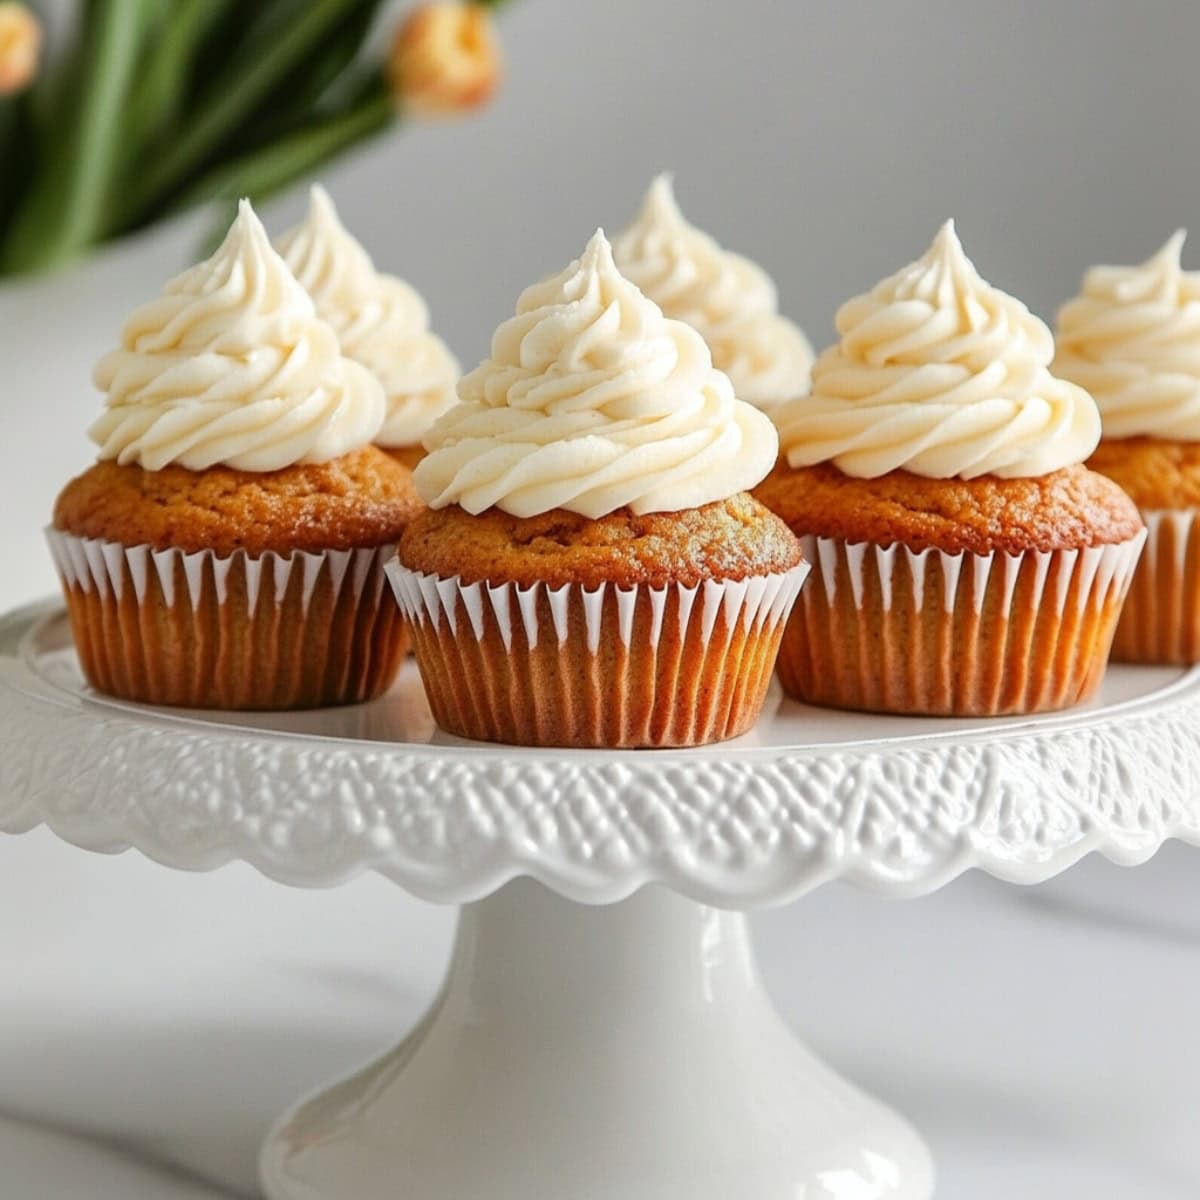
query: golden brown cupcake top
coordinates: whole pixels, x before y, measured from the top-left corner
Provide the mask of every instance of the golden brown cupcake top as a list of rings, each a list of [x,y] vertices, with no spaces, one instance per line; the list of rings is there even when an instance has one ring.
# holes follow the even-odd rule
[[[1134,503],[1110,480],[1081,466],[1067,467],[1040,477],[1003,479],[986,475],[969,481],[930,479],[901,470],[870,479],[849,477],[830,463],[795,469],[781,466],[753,494],[786,521],[795,533],[888,545],[898,543],[917,551],[932,547],[950,553],[1049,551],[1117,543],[1135,536],[1142,524]]]
[[[784,523],[745,492],[728,499],[683,512],[636,515],[626,508],[594,520],[562,509],[521,519],[494,508],[473,516],[457,506],[421,513],[408,525],[400,544],[400,561],[411,570],[447,577],[459,576],[463,582],[513,582],[524,588],[542,582],[553,588],[575,583],[591,590],[606,582],[624,588],[640,585],[660,587],[676,584],[692,587],[706,580],[741,580],[748,576],[787,571],[801,561],[800,547]]]
[[[1118,483],[1139,506],[1145,509],[1159,509],[1200,507],[1200,442],[1189,442],[1149,437],[1136,437],[1119,440],[1103,440],[1086,465]]]
[[[68,484],[55,503],[54,527],[75,536],[110,540],[129,546],[148,544],[155,549],[175,548],[188,552],[211,550],[222,557],[243,549],[253,557],[271,551],[285,556],[296,550],[314,552],[380,545],[397,540],[407,522],[423,507],[412,486],[410,470],[376,448],[366,447],[325,463],[290,466],[274,472],[242,471],[218,465],[197,473],[175,465],[153,471],[109,461],[97,463]]]
[[[391,457],[405,466],[410,470],[414,470],[426,454],[423,446],[417,445],[413,446],[392,446],[386,447],[386,451]]]

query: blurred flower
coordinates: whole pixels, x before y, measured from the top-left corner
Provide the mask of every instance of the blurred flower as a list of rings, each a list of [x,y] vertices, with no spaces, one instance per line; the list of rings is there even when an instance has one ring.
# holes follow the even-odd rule
[[[0,6],[0,96],[11,95],[24,89],[33,79],[36,73],[42,38],[42,30],[37,18],[25,4],[13,2],[2,2]]]
[[[497,89],[502,73],[502,55],[490,12],[481,4],[440,2],[422,4],[404,20],[394,41],[389,66],[389,78],[393,93],[411,110],[428,115],[446,116],[463,113],[486,103]]]
[[[504,0],[416,3],[391,44],[377,45],[373,17],[380,0],[90,0],[72,5],[45,0],[78,11],[83,30],[72,53],[48,54],[41,3],[0,0],[0,279],[46,269],[187,208],[216,202],[227,211],[244,195],[260,201],[312,174],[351,148],[401,123],[409,106],[415,112],[461,112],[484,103],[496,88],[502,67],[493,13]],[[36,79],[44,104],[6,102]]]

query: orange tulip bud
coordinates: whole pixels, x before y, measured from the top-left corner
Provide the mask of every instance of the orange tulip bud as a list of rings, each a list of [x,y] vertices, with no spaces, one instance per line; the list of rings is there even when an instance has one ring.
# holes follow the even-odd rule
[[[37,70],[42,38],[42,29],[36,17],[25,4],[12,2],[0,3],[0,96],[11,95],[24,89],[33,79]]]
[[[460,114],[485,104],[497,89],[502,73],[502,55],[491,15],[483,5],[467,3],[425,3],[416,8],[398,29],[389,63],[389,77],[393,92],[408,108],[425,115],[446,116]]]

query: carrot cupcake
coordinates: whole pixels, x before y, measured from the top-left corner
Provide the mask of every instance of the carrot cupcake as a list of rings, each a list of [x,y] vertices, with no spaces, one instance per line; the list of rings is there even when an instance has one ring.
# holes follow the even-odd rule
[[[312,187],[307,219],[277,240],[277,246],[291,270],[313,299],[319,316],[336,330],[344,354],[370,369],[382,383],[387,399],[387,413],[374,442],[412,468],[424,453],[420,442],[431,425],[455,400],[455,388],[460,372],[457,362],[440,338],[430,331],[428,309],[419,294],[402,279],[378,273],[364,248],[343,226],[330,197],[320,186]]]
[[[48,537],[60,571],[80,661],[91,685],[109,694],[150,703],[236,709],[297,708],[352,702],[375,696],[390,684],[406,646],[402,619],[383,578],[383,564],[410,517],[420,508],[407,470],[370,444],[385,417],[384,391],[369,370],[341,355],[336,337],[278,255],[246,201],[216,255],[170,282],[161,297],[140,308],[125,325],[121,346],[99,362],[94,379],[107,394],[107,408],[90,430],[101,460],[60,493]]]
[[[799,534],[815,573],[786,630],[778,667],[786,691],[805,702],[874,711],[958,715],[1025,713],[1066,707],[1093,695],[1102,676],[1112,634],[1145,535],[1135,507],[1115,484],[1081,466],[1100,438],[1099,414],[1086,391],[1048,373],[1054,346],[1048,328],[1020,303],[979,278],[948,221],[923,257],[840,309],[835,320],[841,339],[814,364],[812,393],[775,411],[784,462],[755,493]]]
[[[797,325],[779,314],[776,289],[768,274],[752,261],[721,248],[715,240],[686,221],[675,200],[670,175],[663,174],[653,181],[637,219],[613,241],[614,258],[620,270],[671,318],[687,322],[700,332],[710,348],[714,365],[730,377],[737,398],[765,409],[806,392],[814,353],[808,341]]]
[[[1179,230],[1153,258],[1138,267],[1097,266],[1085,274],[1081,295],[1063,306],[1058,316],[1056,372],[1090,390],[1100,408],[1104,437],[1088,465],[1119,483],[1137,504],[1148,529],[1147,545],[1114,638],[1113,657],[1123,661],[1184,665],[1200,661],[1200,375],[1200,272],[1184,272],[1180,259],[1185,233]]]
[[[798,545],[784,524],[745,493],[767,473],[776,457],[777,439],[769,418],[735,398],[727,377],[713,368],[705,343],[690,326],[668,319],[616,270],[607,239],[598,231],[581,258],[560,274],[526,290],[493,339],[492,356],[461,381],[461,403],[435,424],[414,480],[429,508],[408,527],[389,573],[413,631],[415,652],[435,717],[444,729],[461,736],[522,744],[622,747],[692,745],[736,736],[752,726],[762,706],[783,626],[805,572]]]

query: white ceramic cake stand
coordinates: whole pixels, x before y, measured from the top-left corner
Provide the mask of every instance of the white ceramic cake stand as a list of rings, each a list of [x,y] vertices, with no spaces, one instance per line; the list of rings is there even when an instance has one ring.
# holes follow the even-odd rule
[[[393,1054],[293,1109],[265,1142],[261,1179],[273,1200],[927,1200],[934,1185],[928,1150],[908,1125],[815,1059],[781,1023],[760,987],[739,908],[789,901],[827,879],[846,878],[896,896],[932,890],[971,866],[1020,883],[1048,878],[1093,849],[1127,864],[1145,860],[1169,836],[1200,842],[1200,671],[1113,668],[1100,701],[1086,710],[1034,719],[956,721],[870,717],[808,709],[773,696],[756,732],[732,744],[687,752],[536,751],[465,743],[436,732],[411,664],[391,696],[368,706],[315,713],[239,717],[154,710],[102,699],[83,687],[62,609],[45,603],[0,619],[0,829],[18,833],[43,822],[68,841],[99,851],[133,847],[170,866],[204,870],[238,857],[287,884],[320,887],[375,868],[422,898],[465,905],[448,980],[428,1015]]]

